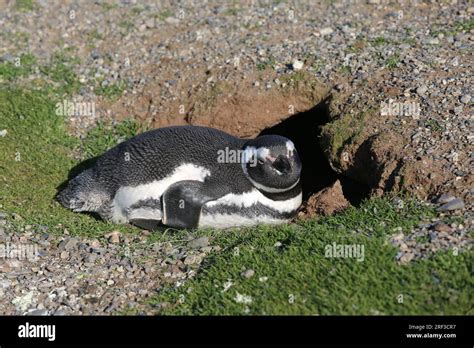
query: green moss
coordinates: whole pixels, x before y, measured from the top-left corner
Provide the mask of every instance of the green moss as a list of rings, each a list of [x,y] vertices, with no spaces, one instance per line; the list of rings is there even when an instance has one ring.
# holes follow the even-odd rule
[[[347,114],[328,123],[321,127],[321,135],[320,140],[322,147],[326,150],[330,160],[334,164],[340,163],[340,155],[346,145],[360,142],[362,138],[362,132],[364,128],[364,123],[372,112],[372,110],[368,110],[367,112],[356,114]]]
[[[32,11],[36,9],[37,5],[35,1],[33,0],[16,0],[15,3],[15,8],[20,11]]]

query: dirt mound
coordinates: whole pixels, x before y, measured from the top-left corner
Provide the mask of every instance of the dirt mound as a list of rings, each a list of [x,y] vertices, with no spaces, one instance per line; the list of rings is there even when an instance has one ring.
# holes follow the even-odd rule
[[[440,162],[434,161],[431,157],[418,155],[416,147],[411,140],[411,133],[419,122],[416,118],[405,117],[400,120],[399,115],[381,115],[381,106],[386,99],[401,93],[396,87],[387,88],[384,84],[386,77],[383,73],[375,76],[358,88],[331,91],[308,73],[290,71],[271,88],[258,88],[260,80],[271,80],[275,74],[271,69],[231,84],[232,72],[227,76],[220,76],[210,71],[202,72],[202,81],[186,80],[173,87],[181,98],[171,98],[156,108],[157,99],[162,87],[151,85],[142,96],[123,96],[119,102],[109,104],[118,114],[125,115],[124,108],[135,117],[156,127],[185,124],[202,125],[217,128],[243,138],[256,136],[260,134],[280,134],[293,140],[303,161],[302,184],[306,204],[301,215],[307,217],[316,214],[328,215],[347,207],[347,200],[356,205],[364,198],[373,195],[379,196],[388,191],[409,192],[425,200],[446,191],[445,184],[452,179]],[[459,192],[454,187],[448,191]]]
[[[329,216],[348,208],[350,204],[345,197],[343,193],[342,186],[338,179],[334,184],[318,192],[310,197],[304,204],[298,214],[298,218],[310,218],[318,215]]]

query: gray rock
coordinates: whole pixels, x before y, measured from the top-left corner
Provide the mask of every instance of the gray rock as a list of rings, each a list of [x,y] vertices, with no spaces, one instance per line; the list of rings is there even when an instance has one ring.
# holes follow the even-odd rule
[[[120,242],[121,237],[121,233],[118,231],[114,231],[104,236],[109,239],[108,240],[108,241],[113,244],[119,244]]]
[[[457,197],[452,196],[448,194],[442,194],[436,201],[436,203],[441,204],[447,203],[455,199]]]
[[[445,232],[449,233],[453,231],[452,230],[450,226],[442,222],[439,222],[434,225],[434,230],[438,231],[439,232]]]
[[[36,309],[27,313],[28,316],[47,316],[49,314],[48,310],[44,309]]]
[[[440,42],[438,38],[431,38],[427,40],[427,43],[431,45],[438,45]]]
[[[320,33],[322,37],[323,36],[329,35],[333,33],[333,29],[329,27],[325,27],[325,28],[320,29]]]
[[[165,20],[166,23],[171,24],[177,24],[181,21],[177,18],[173,17],[167,17]]]
[[[99,59],[100,58],[100,54],[98,50],[94,49],[91,53],[91,58],[95,60]]]
[[[457,210],[464,209],[465,206],[463,200],[459,198],[456,198],[444,204],[436,209],[438,212],[447,211]]]
[[[155,26],[155,22],[154,18],[149,18],[151,19],[147,19],[145,22],[146,27],[149,28],[154,28]]]
[[[20,311],[24,311],[28,309],[36,300],[35,296],[34,298],[34,293],[35,292],[31,291],[21,296],[16,297],[10,302]]]
[[[18,221],[22,221],[23,219],[20,215],[16,213],[12,213],[12,216],[13,220]]]
[[[184,263],[184,264],[188,265],[199,264],[202,260],[200,256],[196,255],[189,255],[185,258]]]
[[[75,238],[70,237],[72,238],[67,238],[62,241],[58,246],[58,248],[68,251],[75,249],[78,244],[78,240]]]
[[[247,270],[241,274],[242,276],[243,277],[248,279],[254,276],[255,275],[255,271],[251,269],[249,269]]]
[[[56,316],[64,316],[68,314],[65,310],[61,309],[59,309],[55,311],[54,314]]]
[[[422,96],[426,93],[427,89],[428,88],[424,85],[422,85],[418,87],[416,91],[418,95]]]
[[[6,53],[8,54],[6,54],[1,57],[0,56],[0,61],[7,62],[13,62],[15,58],[15,57],[10,54]]]
[[[467,94],[463,95],[460,99],[461,102],[465,104],[468,104],[470,102],[471,98],[471,96]]]

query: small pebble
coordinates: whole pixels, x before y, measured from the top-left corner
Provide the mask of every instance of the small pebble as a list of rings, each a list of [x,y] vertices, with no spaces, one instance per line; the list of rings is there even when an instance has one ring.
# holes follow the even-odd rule
[[[241,274],[242,276],[243,277],[248,279],[254,276],[255,275],[255,271],[251,269],[249,269],[247,270]]]
[[[438,212],[447,211],[457,210],[464,209],[465,206],[463,200],[459,198],[456,198],[444,204],[436,209]]]

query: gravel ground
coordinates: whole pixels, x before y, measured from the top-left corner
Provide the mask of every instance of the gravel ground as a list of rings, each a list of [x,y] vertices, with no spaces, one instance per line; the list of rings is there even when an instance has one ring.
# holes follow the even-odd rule
[[[204,257],[212,251],[220,251],[219,246],[209,246],[209,238],[201,237],[162,243],[148,241],[151,232],[144,231],[138,236],[123,236],[117,231],[106,234],[102,240],[69,237],[66,229],[61,237],[48,233],[47,226],[26,225],[24,232],[15,232],[3,213],[0,222],[0,240],[2,248],[0,262],[0,314],[33,315],[104,314],[121,313],[149,314],[159,309],[146,304],[146,299],[168,284],[179,287],[187,279],[193,277]]]
[[[128,0],[117,2],[94,1],[34,2],[32,8],[18,8],[15,3],[0,0],[0,60],[13,61],[17,56],[28,52],[48,63],[56,52],[66,52],[78,58],[75,69],[82,86],[76,99],[97,103],[96,117],[71,117],[71,132],[82,137],[100,118],[120,119],[132,117],[155,126],[185,123],[197,115],[202,97],[211,94],[226,81],[249,96],[265,96],[286,86],[285,77],[303,72],[315,77],[338,99],[343,99],[345,113],[361,112],[368,104],[376,105],[391,100],[414,103],[420,107],[420,117],[388,117],[375,120],[371,126],[380,132],[400,134],[403,140],[403,156],[418,162],[430,180],[436,180],[447,196],[438,200],[437,206],[445,205],[440,214],[459,216],[465,222],[446,224],[434,220],[405,235],[395,232],[392,243],[400,248],[398,262],[405,263],[449,246],[467,247],[470,243],[467,233],[472,230],[473,163],[472,100],[472,46],[474,35],[472,24],[473,6],[466,1],[422,2],[399,5],[376,0],[347,2],[299,2],[295,5],[280,1],[205,2],[186,1],[178,6],[166,1],[157,3]],[[139,302],[161,287],[163,281],[178,282],[192,276],[201,259],[213,249],[206,244],[194,250],[185,243],[180,246],[149,244],[145,235],[133,240],[121,237],[115,242],[65,237],[58,239],[39,226],[20,232],[13,232],[7,220],[1,219],[0,238],[9,243],[32,242],[39,244],[44,255],[36,261],[27,263],[16,260],[1,261],[0,290],[6,300],[0,302],[0,313],[24,313],[33,308],[38,314],[107,313],[127,308],[143,311]],[[102,90],[117,90],[122,94],[115,98],[104,97]],[[308,105],[303,103],[296,108],[303,111]],[[182,104],[186,112],[179,112]]]

